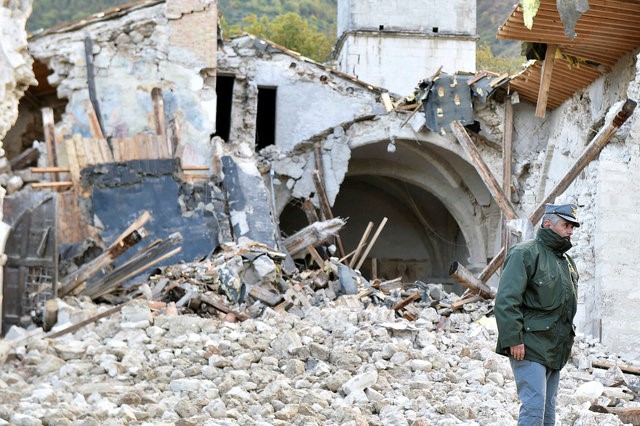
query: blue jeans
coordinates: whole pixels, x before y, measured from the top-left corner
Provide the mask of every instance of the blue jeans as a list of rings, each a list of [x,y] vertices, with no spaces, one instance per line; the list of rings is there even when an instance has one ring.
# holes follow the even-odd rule
[[[553,426],[555,422],[556,401],[557,391],[559,383],[560,371],[548,368],[536,362],[525,360],[516,360],[512,357],[508,357],[514,374],[518,395],[521,402],[518,423],[519,426]]]

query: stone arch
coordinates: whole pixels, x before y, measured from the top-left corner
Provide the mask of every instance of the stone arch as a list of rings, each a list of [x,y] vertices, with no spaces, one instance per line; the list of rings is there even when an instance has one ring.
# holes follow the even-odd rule
[[[497,230],[491,227],[501,215],[481,178],[466,158],[466,154],[452,136],[444,136],[428,131],[414,131],[410,125],[405,125],[409,114],[391,113],[386,115],[370,117],[343,124],[315,138],[311,142],[323,146],[324,172],[326,179],[336,181],[337,185],[328,189],[330,200],[339,215],[361,214],[360,206],[368,203],[360,195],[367,182],[373,182],[371,191],[384,197],[386,203],[399,203],[402,211],[411,208],[410,199],[394,193],[396,188],[410,187],[409,191],[429,204],[437,204],[435,216],[423,218],[424,208],[414,209],[414,216],[406,214],[407,221],[414,221],[412,231],[416,233],[437,230],[437,226],[428,225],[432,218],[437,223],[443,215],[452,218],[457,227],[458,237],[451,226],[448,244],[463,243],[467,251],[463,258],[449,258],[441,246],[434,246],[434,241],[426,242],[421,248],[424,256],[431,258],[440,265],[438,270],[446,274],[451,261],[458,260],[472,270],[479,270],[485,265],[489,255],[487,247],[492,246]],[[355,201],[351,211],[344,208],[345,200],[341,201],[346,190]],[[335,153],[345,151],[335,145],[346,147],[348,158],[335,158]],[[317,164],[308,153],[306,173]],[[357,233],[361,236],[367,221],[361,217]],[[349,190],[350,185],[357,185],[360,189]],[[355,247],[345,247],[347,252]],[[297,182],[303,182],[304,177]]]

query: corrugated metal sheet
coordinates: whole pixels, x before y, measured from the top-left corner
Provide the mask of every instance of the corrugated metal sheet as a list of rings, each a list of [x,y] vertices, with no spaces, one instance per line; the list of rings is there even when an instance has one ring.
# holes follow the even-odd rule
[[[575,25],[576,38],[572,40],[564,34],[564,27],[556,7],[556,0],[541,0],[539,9],[533,21],[533,26],[530,31],[524,24],[522,8],[519,3],[507,20],[498,30],[497,38],[558,45],[563,57],[556,59],[553,69],[547,108],[552,109],[557,107],[579,90],[587,86],[605,72],[609,71],[622,55],[640,48],[640,1],[602,0],[589,0],[589,10],[582,15]],[[521,98],[537,104],[539,86],[542,67],[542,61],[537,61],[510,81],[511,88],[519,93]]]

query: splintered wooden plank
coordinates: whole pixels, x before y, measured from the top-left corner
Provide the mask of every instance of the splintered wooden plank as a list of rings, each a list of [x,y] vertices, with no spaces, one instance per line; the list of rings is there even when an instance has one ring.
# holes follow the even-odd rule
[[[98,144],[96,139],[92,139],[84,138],[83,141],[83,146],[85,153],[87,157],[87,164],[90,165],[98,164],[102,163],[102,156],[99,150]]]
[[[66,152],[67,160],[72,181],[77,185],[79,184],[80,180],[80,167],[78,159],[74,139],[65,139],[65,148]]]
[[[415,301],[420,300],[422,296],[419,292],[417,292],[400,301],[393,306],[393,311],[397,311],[405,307],[411,303]]]
[[[89,125],[92,136],[96,139],[103,139],[105,138],[103,133],[95,110],[92,103],[88,99],[85,103],[85,107],[86,109],[89,122]]]
[[[127,142],[128,138],[113,138],[111,141],[113,149],[113,153],[114,161],[119,162],[126,161],[128,160],[127,155]]]
[[[96,230],[89,225],[85,216],[81,214],[78,201],[79,195],[77,189],[75,188],[71,190],[57,193],[57,209],[56,232],[56,236],[58,244],[73,244],[83,240],[89,237],[93,238],[97,237]]]
[[[170,154],[167,140],[166,135],[162,136],[154,136],[156,150],[158,159],[167,159],[171,158],[171,154]]]
[[[104,139],[98,139],[97,142],[99,151],[101,154],[102,162],[105,163],[110,163],[114,161],[113,153],[112,152],[107,141]]]
[[[56,153],[56,144],[54,128],[54,116],[53,109],[49,107],[46,107],[41,109],[45,140],[47,151],[48,161],[48,165],[55,168],[58,164]],[[58,176],[52,173],[51,178],[53,180],[58,180]]]
[[[145,134],[144,137],[144,142],[146,149],[146,155],[145,159],[157,159],[158,157],[158,147],[156,143],[155,142],[155,136],[153,136]]]
[[[80,134],[74,134],[72,140],[75,147],[76,156],[78,164],[80,170],[84,169],[88,164],[88,160],[86,150],[85,152],[84,140]]]

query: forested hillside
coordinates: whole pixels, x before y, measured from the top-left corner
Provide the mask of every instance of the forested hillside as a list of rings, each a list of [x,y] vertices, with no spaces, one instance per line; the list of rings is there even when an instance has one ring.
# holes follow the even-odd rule
[[[335,40],[336,6],[338,0],[218,0],[218,7],[228,25],[243,25],[242,19],[253,14],[259,18],[265,16],[270,22],[278,16],[293,12],[308,21],[312,27],[327,37],[330,44]],[[41,28],[49,28],[64,23],[73,21],[112,7],[130,3],[130,0],[34,0],[32,15],[28,22],[28,30],[33,32]],[[495,37],[498,26],[505,21],[517,0],[477,0],[477,29],[481,42],[489,45],[494,55],[513,57],[519,55],[519,44],[512,42],[499,42]]]

